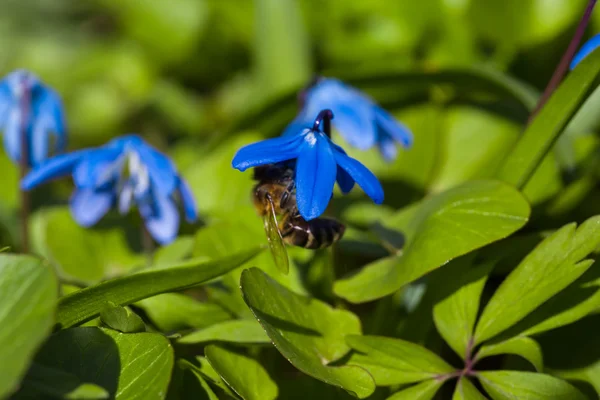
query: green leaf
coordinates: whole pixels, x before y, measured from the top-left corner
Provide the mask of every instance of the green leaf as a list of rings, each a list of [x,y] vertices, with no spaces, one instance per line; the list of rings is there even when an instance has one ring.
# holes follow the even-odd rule
[[[360,321],[355,315],[347,311],[333,309],[326,304],[294,293],[285,288],[257,268],[252,268],[243,272],[241,278],[241,286],[245,301],[261,324],[279,352],[299,370],[324,382],[344,389],[360,398],[367,398],[375,389],[375,383],[369,374],[362,368],[353,366],[329,367],[329,363],[339,359],[350,350],[344,339],[347,334],[361,334]]]
[[[600,217],[592,217],[586,221],[576,230],[576,224],[566,225],[539,244],[502,283],[486,306],[477,325],[475,335],[475,342],[479,343],[492,337],[510,327],[578,278],[590,267],[593,261],[588,260],[580,261],[593,251],[600,243]]]
[[[515,337],[499,343],[490,344],[482,346],[475,356],[475,360],[480,360],[486,357],[503,354],[513,354],[521,356],[530,362],[538,372],[543,372],[543,359],[542,350],[539,344],[534,340],[528,337]]]
[[[109,301],[108,304],[101,310],[100,315],[101,321],[109,327],[124,333],[133,333],[144,332],[146,329],[145,325],[142,319],[128,308],[117,305]]]
[[[210,364],[205,357],[196,357],[196,363],[181,359],[179,361],[180,365],[184,368],[190,369],[201,376],[206,380],[223,391],[227,394],[232,398],[237,398],[237,397]]]
[[[482,395],[469,379],[465,377],[461,377],[458,381],[453,395],[452,400],[486,400],[486,397]]]
[[[334,288],[336,294],[354,303],[366,302],[391,294],[406,284],[445,264],[452,259],[505,237],[519,229],[526,223],[530,212],[528,204],[521,194],[511,187],[497,181],[473,181],[427,199],[419,208],[406,228],[407,243],[402,254],[379,260],[363,268],[359,273],[336,282]]]
[[[90,382],[105,388],[116,400],[137,398],[150,399],[162,399],[166,393],[174,360],[173,352],[168,340],[160,334],[148,333],[125,334],[113,330],[94,327],[81,327],[58,332],[51,337],[37,355],[35,361],[45,367],[57,369],[76,376],[83,382]]]
[[[206,380],[198,370],[194,368],[187,367],[184,363],[188,362],[184,360],[178,360],[178,363],[183,370],[193,375],[200,385],[202,390],[204,391],[205,396],[203,397],[196,391],[192,392],[201,400],[219,400],[219,397],[215,393]],[[189,391],[182,393],[180,398],[184,399],[189,397]],[[186,388],[183,388],[182,391],[186,391]]]
[[[436,303],[433,309],[433,314],[434,322],[439,333],[449,345],[458,355],[464,359],[470,356],[468,354],[472,349],[472,339],[473,331],[479,308],[479,304],[481,295],[489,274],[494,266],[494,263],[488,263],[468,270],[461,278],[456,290],[448,296]]]
[[[222,342],[245,343],[270,343],[270,339],[266,334],[261,325],[255,320],[232,320],[219,323],[191,333],[184,336],[177,341],[180,344],[193,344],[217,341]]]
[[[528,372],[506,371],[487,371],[477,373],[477,376],[484,388],[493,400],[511,400],[515,399],[524,400],[545,400],[549,399],[558,400],[585,400],[585,397],[575,388],[563,380],[544,374]]]
[[[395,393],[385,400],[432,400],[438,390],[444,382],[444,380],[431,379],[420,383]]]
[[[90,229],[79,226],[74,220],[68,208],[52,208],[34,215],[34,224],[39,224],[41,233],[41,243],[36,244],[36,250],[57,265],[61,275],[88,283],[95,283],[105,277],[115,275],[145,264],[145,259],[143,255],[132,252],[128,244],[125,230],[120,227],[99,229]],[[84,264],[81,260],[86,260]]]
[[[0,261],[0,360],[4,360],[0,365],[0,398],[4,398],[14,391],[25,372],[32,358],[51,330],[54,320],[54,316],[58,295],[58,282],[50,267],[39,259],[29,256],[24,256],[1,253]]]
[[[78,377],[72,374],[57,369],[45,367],[34,362],[23,380],[19,391],[12,398],[16,400],[19,399],[44,398],[44,394],[54,398],[67,399],[78,399],[82,400],[93,399],[105,399],[109,398],[109,394],[107,390],[97,385],[89,383],[82,383]]]
[[[225,273],[239,266],[258,254],[259,249],[254,249],[231,256],[223,259],[207,262],[190,261],[179,265],[159,268],[149,268],[135,274],[113,279],[81,290],[61,298],[59,304],[57,320],[64,329],[90,320],[98,316],[107,299],[111,299],[115,304],[126,305],[164,292],[180,290],[191,286],[200,284]]]
[[[559,136],[595,87],[596,80],[600,74],[600,53],[594,53],[589,56],[570,73],[527,127],[520,139],[504,161],[496,176],[520,189],[525,185]]]
[[[278,395],[278,389],[276,385],[258,361],[227,349],[216,345],[211,345],[205,348],[206,356],[211,365],[228,385],[245,400],[265,400],[276,399]]]
[[[419,345],[399,339],[376,336],[369,336],[347,335],[346,340],[351,348],[357,351],[348,362],[348,365],[356,365],[364,368],[371,374],[378,386],[386,386],[423,381],[429,379],[433,379],[441,375],[452,373],[455,369],[429,350]]]
[[[143,309],[146,313],[154,325],[164,332],[169,332],[192,328],[203,328],[211,325],[217,323],[231,319],[231,315],[219,305],[211,303],[198,301],[187,295],[176,293],[166,293],[147,298],[135,303],[135,305]]]

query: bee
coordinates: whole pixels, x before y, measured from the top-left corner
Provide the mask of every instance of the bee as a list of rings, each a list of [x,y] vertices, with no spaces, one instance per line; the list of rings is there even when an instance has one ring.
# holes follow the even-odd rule
[[[345,226],[337,220],[329,218],[318,218],[307,221],[300,215],[296,202],[295,191],[294,170],[288,164],[270,164],[254,168],[254,179],[258,181],[253,190],[253,201],[258,212],[264,219],[265,229],[271,250],[277,264],[287,271],[288,267],[288,261],[284,243],[308,249],[319,249],[328,247],[340,240],[345,232]]]

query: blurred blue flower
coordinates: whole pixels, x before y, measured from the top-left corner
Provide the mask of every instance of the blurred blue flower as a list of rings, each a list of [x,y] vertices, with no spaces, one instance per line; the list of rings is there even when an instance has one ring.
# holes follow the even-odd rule
[[[319,217],[325,210],[331,198],[336,179],[343,193],[348,193],[353,187],[355,182],[359,184],[364,191],[377,204],[382,203],[384,195],[380,182],[363,164],[348,156],[344,150],[332,142],[327,133],[323,128],[333,116],[330,110],[323,110],[319,114],[312,127],[304,128],[299,127],[297,131],[280,137],[266,140],[246,146],[238,151],[232,162],[233,167],[241,171],[261,165],[295,160],[296,201],[300,214],[306,221]]]
[[[75,220],[81,225],[87,227],[96,224],[113,206],[117,206],[120,213],[124,214],[128,212],[132,203],[136,204],[148,230],[154,239],[161,244],[166,244],[175,239],[179,228],[179,213],[174,200],[177,192],[182,203],[186,219],[191,223],[197,219],[196,205],[191,191],[186,183],[180,176],[171,160],[135,135],[125,135],[112,141],[99,148],[82,150],[50,158],[32,171],[21,181],[21,188],[29,190],[52,179],[71,174],[76,188],[70,200],[70,209]]]
[[[27,142],[28,166],[35,166],[46,159],[50,153],[63,151],[66,144],[66,132],[62,101],[56,92],[42,83],[36,76],[26,70],[16,70],[0,80],[0,129],[3,133],[3,141],[6,152],[14,162],[19,163],[23,152],[21,136],[24,128],[26,135]],[[55,136],[54,143],[51,147],[51,134]]]
[[[585,43],[576,54],[572,60],[570,66],[571,70],[575,68],[581,61],[593,52],[596,48],[600,46],[600,34],[597,34]]]
[[[395,159],[397,152],[396,144],[399,143],[406,148],[412,145],[412,135],[409,129],[397,121],[387,112],[366,95],[336,79],[328,78],[321,78],[312,86],[305,90],[302,95],[303,107],[297,117],[288,125],[283,134],[285,136],[296,133],[300,127],[311,124],[314,117],[321,110],[330,108],[336,117],[333,124],[336,129],[350,145],[361,150],[366,150],[376,145],[385,159],[389,161]]]

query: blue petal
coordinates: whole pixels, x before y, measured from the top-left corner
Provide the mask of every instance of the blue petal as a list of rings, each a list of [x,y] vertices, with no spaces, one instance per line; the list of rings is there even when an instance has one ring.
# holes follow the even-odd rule
[[[139,205],[140,212],[145,222],[145,225],[152,237],[158,242],[163,245],[171,242],[176,238],[179,227],[179,215],[176,207],[171,198],[155,194],[153,203],[144,203]]]
[[[284,130],[281,136],[292,136],[300,133],[307,128],[311,128],[314,122],[314,118],[316,114],[310,117],[308,117],[306,113],[302,112],[290,123],[287,126]]]
[[[70,209],[75,220],[80,226],[89,227],[95,225],[110,209],[114,201],[115,195],[113,191],[106,190],[102,191],[96,191],[92,189],[78,189],[72,194],[70,201]]]
[[[332,109],[334,116],[332,123],[335,128],[351,146],[364,150],[371,148],[376,142],[376,129],[373,112],[374,103],[371,99],[357,90],[336,79],[325,78],[320,81],[308,91],[304,110],[306,116],[314,119],[322,109]]]
[[[179,190],[186,220],[191,223],[196,221],[198,219],[197,210],[197,206],[192,192],[188,184],[183,178],[179,177]]]
[[[354,180],[345,170],[338,166],[337,167],[337,174],[336,179],[339,186],[343,194],[349,193],[353,188],[355,184]]]
[[[110,183],[119,177],[121,173],[123,159],[119,157],[123,154],[118,148],[102,147],[96,149],[88,150],[87,154],[75,168],[73,174],[73,180],[76,186],[80,188],[91,187],[89,188],[99,187]]]
[[[38,185],[46,182],[52,179],[64,176],[72,172],[76,166],[91,150],[83,150],[54,157],[49,159],[31,171],[21,182],[21,188],[25,190],[29,190]]]
[[[377,204],[381,204],[383,202],[384,196],[383,188],[378,180],[372,172],[362,164],[356,160],[351,158],[348,156],[338,152],[334,152],[335,160],[339,166],[345,170],[361,187],[366,194]]]
[[[21,154],[22,117],[20,110],[18,107],[9,109],[7,117],[3,127],[3,141],[4,147],[10,159],[16,163],[20,162]]]
[[[597,34],[587,41],[576,54],[571,62],[570,67],[571,70],[575,68],[579,63],[596,49],[600,44],[600,34]]]
[[[172,161],[166,156],[144,142],[142,142],[134,147],[135,151],[139,154],[141,162],[146,166],[152,182],[156,189],[165,195],[169,195],[175,190],[177,183],[177,171]]]
[[[395,141],[388,135],[382,134],[378,142],[378,146],[379,150],[383,157],[387,161],[392,161],[396,158],[397,154],[397,145]]]
[[[396,141],[402,144],[406,148],[411,146],[413,139],[411,131],[407,127],[400,123],[390,114],[379,106],[375,106],[375,115],[378,128],[384,132]]]
[[[40,140],[41,134],[39,133],[44,133],[44,141],[48,147],[49,135],[52,134],[56,137],[55,145],[52,149],[53,152],[58,151],[63,151],[66,146],[66,136],[65,125],[62,101],[57,93],[48,87],[43,86],[32,103],[32,110],[33,124],[32,128],[33,140],[33,146],[36,146],[36,140]]]
[[[298,157],[299,152],[302,145],[302,135],[293,135],[269,139],[249,145],[242,148],[237,152],[232,161],[232,166],[240,171],[244,171],[249,168],[267,164],[285,161]]]
[[[15,100],[8,81],[7,79],[3,79],[0,83],[0,129],[4,126],[11,108],[15,107]]]
[[[296,199],[299,212],[305,220],[309,220],[319,217],[326,209],[331,198],[337,171],[333,153],[328,139],[320,134],[311,132],[305,135],[305,142],[298,157],[296,165]]]

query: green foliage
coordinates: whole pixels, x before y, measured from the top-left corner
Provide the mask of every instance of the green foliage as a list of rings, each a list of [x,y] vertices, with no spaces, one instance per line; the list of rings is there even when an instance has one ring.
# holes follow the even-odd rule
[[[600,267],[594,263],[600,248],[599,90],[600,54],[596,52],[569,73],[535,117],[531,115],[581,16],[587,0],[422,1],[356,0],[175,0],[171,1],[101,0],[93,2],[20,0],[4,2],[0,16],[1,75],[15,68],[29,68],[60,93],[66,106],[70,151],[101,144],[124,132],[138,133],[172,158],[196,197],[201,219],[196,225],[182,224],[180,237],[168,246],[143,250],[139,216],[110,214],[92,229],[77,226],[66,204],[72,184],[60,181],[31,192],[30,248],[35,257],[8,253],[20,249],[18,170],[2,151],[0,205],[0,399],[298,399],[369,400],[596,399],[600,396],[600,316]],[[280,134],[298,111],[300,89],[317,75],[339,78],[366,93],[413,131],[414,144],[387,163],[375,148],[365,151],[350,147],[338,131],[332,139],[376,174],[385,190],[385,204],[375,205],[357,188],[343,197],[337,188],[327,213],[347,225],[343,240],[328,249],[313,251],[289,246],[270,255],[268,242],[279,242],[277,230],[266,230],[252,203],[253,173],[231,169],[231,159],[241,146]],[[600,30],[600,14],[595,9],[588,35]]]

